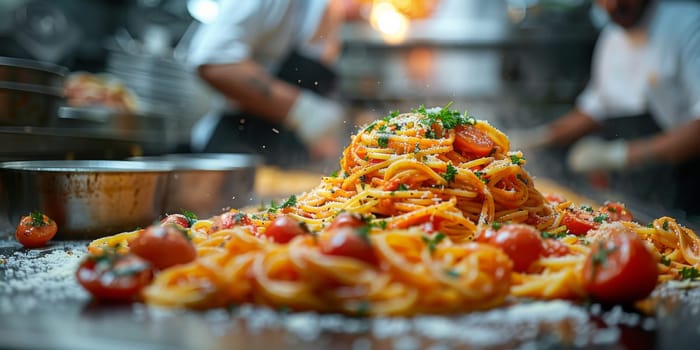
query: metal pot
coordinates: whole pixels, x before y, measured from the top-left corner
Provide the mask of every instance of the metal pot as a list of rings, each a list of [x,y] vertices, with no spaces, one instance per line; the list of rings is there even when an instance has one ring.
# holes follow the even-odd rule
[[[230,208],[239,208],[251,204],[250,199],[253,193],[257,167],[261,162],[260,158],[253,155],[243,154],[171,154],[159,157],[138,157],[133,159],[164,164],[172,168],[169,178],[164,204],[164,213],[180,213],[183,209],[195,213],[198,217],[205,218],[220,214]]]
[[[39,210],[55,220],[58,226],[58,232],[55,239],[90,239],[147,226],[157,220],[162,211],[162,206],[170,168],[166,164],[156,163],[117,161],[21,161],[0,163],[0,190],[5,198],[8,209],[10,223],[18,223],[22,215],[27,215],[30,211]]]
[[[60,90],[50,87],[20,83],[0,81],[0,125],[31,126],[45,126],[51,124],[56,117],[59,106],[64,102]]]
[[[68,69],[61,66],[49,63],[31,60],[7,57],[0,57],[0,81],[37,85],[61,90],[64,84],[65,78],[68,73]]]

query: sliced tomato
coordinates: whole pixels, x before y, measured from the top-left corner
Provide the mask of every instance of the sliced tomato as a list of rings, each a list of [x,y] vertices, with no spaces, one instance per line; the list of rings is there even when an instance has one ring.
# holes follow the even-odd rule
[[[35,211],[28,215],[22,217],[16,228],[15,235],[15,239],[26,248],[34,248],[43,246],[54,237],[57,231],[57,223],[39,211]]]
[[[132,301],[138,298],[142,289],[152,281],[154,273],[150,263],[139,257],[131,254],[126,255],[106,254],[98,256],[89,256],[81,262],[75,274],[78,281],[94,298],[107,301]]]
[[[569,209],[564,215],[562,219],[562,224],[566,226],[569,232],[575,235],[584,235],[591,230],[599,227],[601,222],[609,221],[609,217],[588,207],[584,208],[579,208]]]
[[[647,297],[656,286],[659,273],[656,260],[644,243],[636,234],[629,232],[619,232],[613,235],[609,235],[610,239],[597,241],[592,244],[592,248],[585,260],[583,271],[584,289],[596,300],[608,303],[629,303]]]
[[[265,236],[277,243],[287,243],[297,236],[307,234],[309,233],[304,224],[287,215],[282,215],[277,217],[271,222],[268,225],[264,233]]]
[[[184,228],[189,228],[190,226],[190,222],[188,218],[184,215],[182,214],[171,214],[167,216],[162,220],[161,221],[161,225],[165,226],[166,225],[172,224],[176,224]]]
[[[631,221],[634,219],[631,213],[622,203],[618,202],[607,202],[598,210],[602,214],[607,215],[610,221]]]
[[[478,157],[484,157],[490,155],[495,146],[494,141],[483,131],[471,125],[460,125],[455,128],[456,135],[454,143],[455,149],[459,151],[463,155],[469,154]]]
[[[375,252],[368,237],[362,234],[362,231],[352,227],[345,226],[322,233],[319,239],[319,244],[320,250],[323,254],[348,257],[364,261],[370,264],[377,264],[377,257]]]
[[[165,269],[172,266],[187,263],[195,260],[197,254],[194,246],[187,237],[187,234],[181,226],[174,224],[169,224],[165,226],[150,226],[129,242],[129,248],[131,252],[148,261],[157,269]]]
[[[504,224],[492,234],[488,233],[483,233],[483,237],[488,237],[487,243],[501,248],[510,258],[513,262],[513,271],[526,272],[532,264],[535,261],[543,254],[544,250],[542,239],[538,230],[532,226],[521,224]]]
[[[252,225],[252,221],[248,215],[242,212],[234,211],[229,211],[218,216],[214,218],[213,223],[210,229],[211,232],[215,232],[220,230],[229,229],[237,225]]]

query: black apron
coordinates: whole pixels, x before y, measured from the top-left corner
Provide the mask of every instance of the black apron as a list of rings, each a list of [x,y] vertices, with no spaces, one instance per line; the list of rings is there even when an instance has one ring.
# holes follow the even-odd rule
[[[700,158],[696,158],[674,166],[657,164],[610,174],[610,188],[618,190],[623,194],[655,205],[682,210],[689,216],[695,216],[700,215],[700,185]],[[609,140],[622,138],[628,140],[654,135],[663,131],[649,113],[637,116],[618,118],[609,118],[601,122],[600,136]]]
[[[294,131],[279,123],[274,123],[245,112],[223,114],[203,152],[220,153],[250,153],[259,155],[264,157],[266,163],[286,168],[302,166],[309,163],[309,150],[298,137]],[[328,96],[334,90],[337,78],[336,74],[328,67],[321,63],[303,56],[293,51],[283,62],[275,76],[279,79],[323,96]]]

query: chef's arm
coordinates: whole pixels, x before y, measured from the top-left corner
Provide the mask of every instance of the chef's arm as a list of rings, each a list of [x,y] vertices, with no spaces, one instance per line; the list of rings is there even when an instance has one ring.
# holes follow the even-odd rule
[[[675,164],[681,163],[700,155],[700,118],[697,119],[669,131],[658,134],[650,138],[636,140],[629,142],[629,146],[627,160],[630,165],[640,165],[649,162],[657,162]]]
[[[547,130],[547,144],[564,145],[570,144],[584,136],[599,128],[600,126],[594,119],[584,112],[577,108],[574,108],[568,113],[548,125]]]
[[[300,93],[300,89],[290,84],[272,77],[258,64],[250,60],[229,64],[206,64],[199,67],[199,75],[214,88],[228,98],[235,101],[241,110],[268,120],[268,121],[280,123],[284,120]]]

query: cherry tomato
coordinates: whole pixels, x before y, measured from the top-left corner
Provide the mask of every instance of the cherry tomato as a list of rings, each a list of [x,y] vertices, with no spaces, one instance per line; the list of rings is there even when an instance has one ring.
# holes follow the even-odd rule
[[[575,235],[584,235],[589,231],[598,227],[608,216],[603,216],[598,212],[594,211],[590,208],[586,209],[577,208],[575,209],[571,209],[565,213],[562,219],[562,224],[566,226],[569,232]]]
[[[492,151],[495,145],[494,141],[484,132],[476,127],[461,125],[455,128],[456,136],[454,143],[455,148],[464,154],[471,154],[477,157],[484,157],[489,155]]]
[[[629,210],[627,210],[623,203],[616,202],[606,202],[599,210],[602,215],[607,215],[610,221],[633,221],[633,216]]]
[[[366,224],[361,215],[354,213],[346,212],[342,212],[338,214],[331,224],[329,225],[328,230],[343,227],[354,227],[352,228],[360,227],[366,225]]]
[[[263,235],[270,238],[277,243],[286,243],[292,240],[294,237],[308,233],[308,231],[302,223],[287,215],[282,215],[275,218],[267,227]]]
[[[141,290],[153,280],[153,270],[150,263],[139,257],[131,254],[125,255],[119,255],[111,253],[98,256],[89,256],[81,262],[76,272],[76,277],[78,281],[91,295],[97,299],[109,301],[131,301],[138,298]]]
[[[171,214],[167,216],[161,221],[161,226],[166,226],[170,224],[176,224],[184,228],[189,228],[190,226],[190,221],[185,215],[181,214]]]
[[[211,232],[214,232],[225,229],[229,229],[237,225],[252,225],[252,221],[248,215],[242,212],[233,212],[229,211],[218,216],[214,218],[214,221],[210,229]]]
[[[36,211],[22,217],[15,231],[15,239],[26,248],[34,248],[43,246],[54,237],[57,231],[57,226],[54,220],[38,211]]]
[[[348,257],[364,261],[370,264],[376,264],[378,260],[375,252],[368,237],[362,235],[360,231],[356,228],[345,226],[333,230],[329,230],[325,232],[320,236],[319,241],[320,250],[323,254]]]
[[[569,255],[570,253],[570,248],[565,244],[557,239],[543,239],[543,255],[548,257],[553,256],[559,257]]]
[[[633,233],[627,232],[620,232],[610,236],[610,240],[602,240],[592,243],[592,248],[586,258],[583,269],[584,289],[596,300],[608,303],[621,303],[632,302],[644,298],[650,294],[657,284],[658,274],[657,261],[641,239]]]
[[[157,269],[164,269],[175,265],[189,263],[197,257],[196,250],[193,245],[186,236],[181,227],[172,224],[164,226],[150,226],[131,241],[129,243],[129,248],[131,252],[148,261]]]
[[[531,264],[540,257],[544,251],[543,243],[539,232],[532,226],[521,224],[504,224],[492,234],[486,243],[499,247],[508,255],[513,262],[513,270],[519,272],[523,272],[527,271]],[[490,234],[484,234],[486,237]]]
[[[550,193],[545,196],[545,200],[546,200],[550,203],[556,204],[560,204],[566,202],[566,198],[561,194],[557,193]]]
[[[427,233],[434,233],[439,231],[440,229],[441,224],[444,219],[441,217],[435,216],[431,216],[433,217],[428,217],[428,220],[422,224],[420,226],[423,231]]]

